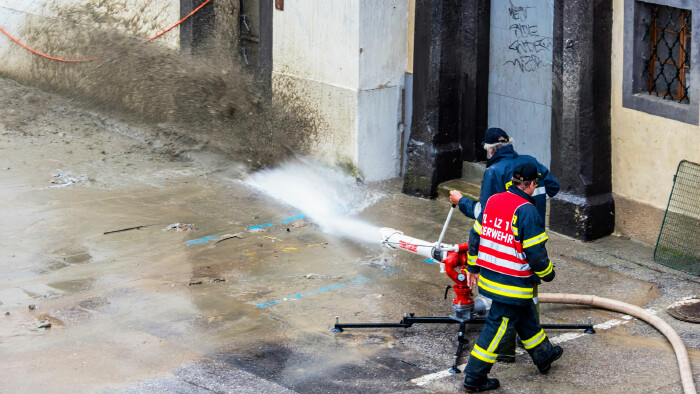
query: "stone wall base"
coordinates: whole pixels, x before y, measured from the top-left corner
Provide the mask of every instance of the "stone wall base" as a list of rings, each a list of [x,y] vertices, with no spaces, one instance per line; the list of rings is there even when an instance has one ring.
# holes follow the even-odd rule
[[[590,241],[611,234],[614,229],[614,218],[616,209],[612,194],[607,193],[602,195],[591,197],[581,197],[560,193],[549,201],[551,206],[549,224],[551,230],[584,241]]]
[[[655,245],[660,231],[664,216],[665,210],[621,196],[614,194],[616,210],[615,227],[615,233],[619,235],[644,242],[651,245]]]

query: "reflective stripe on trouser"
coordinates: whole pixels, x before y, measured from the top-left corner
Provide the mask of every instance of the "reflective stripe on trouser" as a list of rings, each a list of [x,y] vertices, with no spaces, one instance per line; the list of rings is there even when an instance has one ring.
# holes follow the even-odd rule
[[[532,339],[539,334],[544,334],[538,320],[535,304],[531,303],[524,306],[507,304],[493,301],[492,305],[483,328],[476,342],[464,372],[466,377],[478,380],[485,379],[491,369],[500,349],[502,344],[517,332],[521,338]],[[536,365],[542,364],[552,352],[552,346],[546,336],[542,335],[542,339],[531,348],[527,350]],[[494,341],[502,327],[504,329],[500,340]]]
[[[497,355],[494,351],[498,348],[499,344],[507,330],[508,326],[509,318],[505,317],[501,317],[501,322],[491,340],[486,348],[482,347],[477,343],[474,347],[470,355],[484,362],[493,364],[496,360]]]
[[[498,349],[496,349],[496,353],[500,355],[511,356],[515,356],[517,341],[517,336],[515,330],[509,331],[510,337],[504,338],[501,343]],[[538,293],[538,285],[534,285],[533,293],[534,297],[533,300],[537,299]],[[539,323],[539,316],[540,310],[539,303],[536,303],[537,319]]]

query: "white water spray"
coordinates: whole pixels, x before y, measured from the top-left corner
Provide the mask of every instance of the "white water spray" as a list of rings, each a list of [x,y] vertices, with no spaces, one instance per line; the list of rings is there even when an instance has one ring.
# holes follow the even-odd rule
[[[380,228],[352,216],[359,213],[382,198],[382,194],[371,191],[368,187],[358,184],[354,178],[338,170],[325,167],[309,161],[297,161],[287,163],[275,169],[261,170],[251,175],[244,183],[249,186],[304,213],[326,233],[357,241],[378,244],[380,239]]]

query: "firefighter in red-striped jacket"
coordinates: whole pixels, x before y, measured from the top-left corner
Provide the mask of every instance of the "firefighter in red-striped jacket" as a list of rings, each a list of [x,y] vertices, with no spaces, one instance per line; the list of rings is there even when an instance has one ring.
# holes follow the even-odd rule
[[[519,166],[514,170],[513,183],[506,192],[496,194],[489,199],[484,210],[475,223],[470,235],[468,265],[468,281],[471,286],[478,282],[479,293],[491,298],[493,302],[482,331],[472,351],[465,372],[464,387],[469,391],[485,391],[499,387],[499,381],[487,376],[496,359],[499,345],[504,338],[510,338],[514,329],[518,333],[526,350],[541,373],[549,372],[552,362],[558,359],[563,352],[561,346],[552,346],[539,323],[533,297],[534,286],[541,280],[548,282],[554,279],[555,273],[546,251],[545,244],[548,238],[544,230],[544,223],[535,206],[532,196],[537,186],[538,168],[530,162]]]

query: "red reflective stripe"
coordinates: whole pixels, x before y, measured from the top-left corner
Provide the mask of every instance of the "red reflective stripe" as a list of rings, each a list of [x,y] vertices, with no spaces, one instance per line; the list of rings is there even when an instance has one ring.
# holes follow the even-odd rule
[[[532,275],[532,270],[523,271],[519,271],[508,268],[491,263],[481,259],[477,259],[477,265],[491,270],[500,273],[512,276],[524,277],[528,277]]]
[[[512,255],[495,250],[486,246],[482,246],[484,247],[480,247],[480,252],[484,252],[497,258],[509,261],[518,264],[524,265],[527,263]]]

